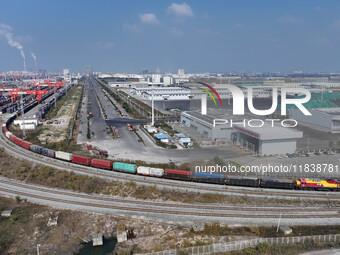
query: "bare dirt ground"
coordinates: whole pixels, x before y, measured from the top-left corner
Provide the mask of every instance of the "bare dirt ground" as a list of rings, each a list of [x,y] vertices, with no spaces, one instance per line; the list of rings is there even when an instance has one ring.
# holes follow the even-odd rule
[[[79,98],[81,94],[81,87],[76,87],[71,93],[70,95],[66,95],[67,99],[63,105],[62,105],[58,111],[50,120],[54,123],[48,124],[50,122],[46,121],[42,124],[42,131],[37,138],[42,142],[55,143],[60,142],[68,138],[68,130],[69,124],[74,115],[74,112],[78,102],[79,102]]]
[[[128,251],[140,251],[161,250],[188,246],[200,244],[209,244],[213,242],[225,242],[236,240],[246,239],[246,236],[226,236],[190,235],[190,231],[179,226],[146,221],[142,219],[133,219],[107,215],[82,212],[67,210],[40,205],[5,197],[0,197],[0,210],[11,209],[13,212],[11,217],[4,217],[0,216],[0,254],[36,254],[36,248],[38,243],[40,246],[40,254],[62,254],[66,255],[76,253],[79,249],[81,243],[90,242],[92,235],[101,232],[105,238],[111,238],[116,236],[118,226],[124,226],[128,230],[133,230],[135,237],[123,243],[116,244],[116,250],[119,254],[123,254]],[[51,215],[58,215],[58,222],[57,226],[48,226],[47,223]]]

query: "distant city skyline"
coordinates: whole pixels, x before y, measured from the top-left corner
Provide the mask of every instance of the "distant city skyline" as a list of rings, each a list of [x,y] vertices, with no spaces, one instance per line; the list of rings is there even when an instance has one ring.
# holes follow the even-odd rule
[[[219,73],[238,72],[279,72],[284,73],[299,70],[307,72],[339,72],[340,46],[340,2],[335,0],[324,1],[318,0],[284,1],[218,0],[204,1],[196,0],[180,1],[134,0],[101,1],[97,2],[86,0],[34,1],[15,0],[2,2],[0,12],[0,71],[24,70],[24,58],[28,69],[38,68],[61,72],[65,67],[72,72],[85,72],[89,65],[93,66],[93,71],[110,72],[141,73],[143,68],[153,72],[158,68],[165,73],[169,72],[176,73],[178,69],[184,69],[186,73],[215,72]]]

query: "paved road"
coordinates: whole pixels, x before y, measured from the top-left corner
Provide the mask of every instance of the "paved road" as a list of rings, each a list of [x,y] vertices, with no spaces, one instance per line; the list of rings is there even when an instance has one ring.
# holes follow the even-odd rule
[[[83,115],[82,118],[82,122],[80,130],[82,130],[82,134],[79,135],[78,143],[89,142],[93,145],[97,146],[108,151],[110,158],[115,160],[119,159],[130,160],[142,160],[151,163],[168,163],[171,161],[177,163],[189,162],[194,160],[211,159],[217,155],[225,157],[229,157],[235,159],[246,156],[244,154],[229,147],[230,148],[206,148],[183,150],[166,149],[155,146],[151,140],[146,136],[142,134],[141,135],[145,141],[145,145],[137,140],[139,139],[134,132],[128,131],[126,124],[129,123],[133,125],[139,124],[141,120],[130,119],[126,116],[122,117],[116,113],[116,111],[112,104],[108,102],[101,88],[94,79],[90,79],[87,81],[88,91],[88,101],[91,102],[91,110],[95,116],[91,119],[90,126],[91,132],[94,132],[94,136],[91,139],[91,141],[87,141],[86,135],[87,131],[87,121]],[[118,128],[121,138],[115,139],[113,140],[104,130],[107,125],[110,125],[113,129]],[[105,121],[100,113],[100,109],[95,95],[96,93],[109,119]]]

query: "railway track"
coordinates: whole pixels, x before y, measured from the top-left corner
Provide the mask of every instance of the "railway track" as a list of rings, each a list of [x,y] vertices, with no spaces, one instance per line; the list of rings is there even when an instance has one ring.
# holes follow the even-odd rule
[[[89,175],[111,180],[122,181],[132,181],[140,184],[144,184],[162,186],[166,188],[187,190],[204,193],[217,193],[227,195],[243,195],[268,198],[306,199],[323,200],[340,200],[340,194],[332,192],[308,192],[285,190],[272,190],[274,189],[263,190],[258,188],[240,189],[241,188],[235,189],[229,186],[219,185],[200,185],[196,183],[192,183],[180,181],[166,181],[162,179],[157,180],[157,178],[143,177],[135,175],[124,174],[115,172],[109,172],[105,173],[106,170],[102,170],[90,167],[85,167],[40,155],[22,148],[8,141],[4,136],[2,132],[0,132],[0,146],[12,155],[16,157],[36,162],[40,164],[50,166],[61,170],[72,171],[76,173]]]
[[[262,214],[246,213],[232,212],[216,211],[212,208],[210,212],[206,211],[186,210],[178,210],[175,208],[169,208],[168,204],[160,206],[156,208],[148,206],[142,207],[139,205],[131,205],[131,201],[120,201],[119,204],[126,203],[129,205],[117,205],[112,198],[110,205],[98,202],[98,197],[93,197],[90,202],[76,200],[80,196],[84,196],[84,194],[74,194],[70,195],[68,191],[67,199],[59,198],[54,196],[62,196],[61,191],[55,191],[55,195],[50,189],[49,192],[39,192],[42,194],[36,194],[32,191],[28,191],[27,188],[34,188],[33,185],[21,184],[16,183],[13,187],[0,187],[0,192],[6,194],[10,194],[28,198],[29,199],[35,199],[41,201],[47,201],[67,205],[80,206],[88,208],[96,208],[113,210],[117,210],[123,212],[129,212],[148,213],[166,215],[170,215],[193,216],[214,218],[218,217],[227,218],[277,218],[279,209],[272,209],[277,210],[275,214]],[[337,210],[333,210],[332,213],[328,212],[321,214],[308,212],[302,213],[298,207],[297,209],[284,212],[281,217],[287,219],[301,219],[316,218],[320,219],[329,218],[339,219],[340,215]],[[24,191],[19,190],[18,188],[24,188]],[[242,212],[243,208],[240,209]]]
[[[52,194],[58,191],[58,195],[71,196],[78,198],[91,199],[104,202],[115,203],[133,203],[134,205],[153,206],[161,207],[178,208],[187,208],[204,210],[225,211],[233,211],[242,209],[242,211],[263,212],[310,212],[311,210],[314,212],[339,212],[340,208],[331,208],[321,207],[317,208],[305,207],[304,208],[298,207],[263,207],[241,206],[227,206],[215,204],[208,205],[206,204],[196,204],[174,203],[161,202],[140,200],[132,199],[120,198],[81,193],[56,189],[47,188],[34,185],[30,184],[21,183],[0,178],[0,184],[6,184],[15,187],[22,188],[26,188],[32,191],[36,191],[41,192],[45,194]]]

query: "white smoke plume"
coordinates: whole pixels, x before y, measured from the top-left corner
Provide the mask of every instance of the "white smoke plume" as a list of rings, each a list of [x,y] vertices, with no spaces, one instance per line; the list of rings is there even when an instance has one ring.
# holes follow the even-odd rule
[[[32,52],[31,51],[31,55],[33,59],[35,64],[35,68],[37,68],[37,59],[36,55]]]
[[[15,48],[19,50],[21,55],[25,62],[26,59],[25,54],[23,48],[23,46],[18,42],[13,39],[12,29],[11,26],[8,25],[3,23],[0,23],[0,36],[2,36],[6,38],[8,43],[10,46]]]

